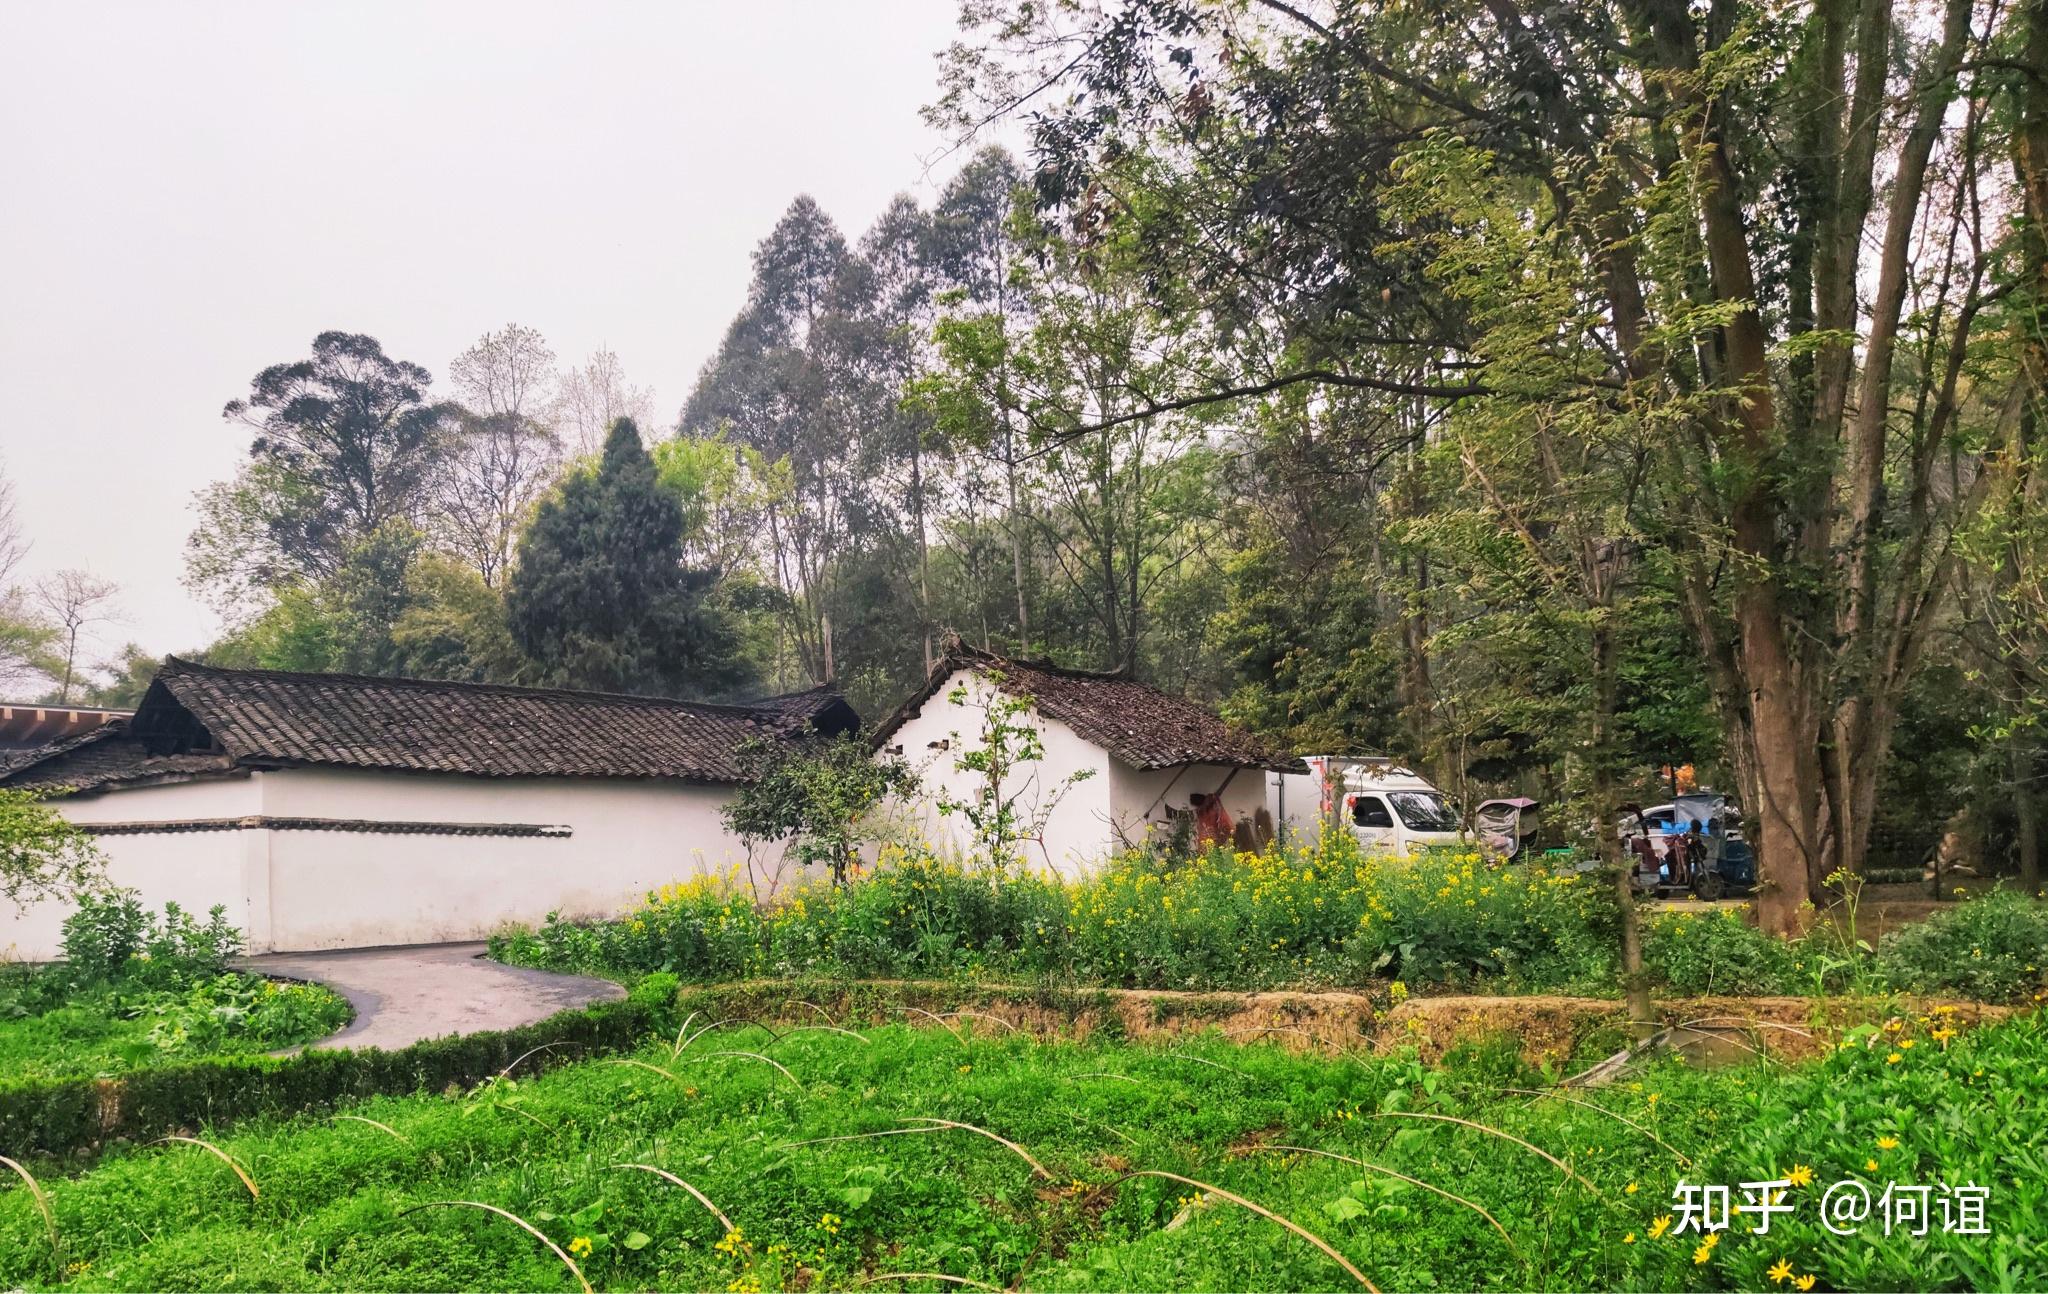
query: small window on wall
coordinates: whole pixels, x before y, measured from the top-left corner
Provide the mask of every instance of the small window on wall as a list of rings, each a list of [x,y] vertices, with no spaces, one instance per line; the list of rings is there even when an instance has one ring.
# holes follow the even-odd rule
[[[1371,828],[1391,828],[1395,825],[1388,808],[1379,796],[1363,795],[1352,798],[1351,806],[1353,822],[1356,826]]]

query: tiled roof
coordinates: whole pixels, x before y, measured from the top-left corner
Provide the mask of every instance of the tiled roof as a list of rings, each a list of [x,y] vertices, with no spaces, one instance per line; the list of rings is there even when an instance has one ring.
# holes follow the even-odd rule
[[[1041,661],[1009,659],[956,644],[935,668],[925,686],[876,731],[878,746],[930,701],[953,674],[967,668],[997,681],[1003,692],[1030,699],[1037,711],[1064,724],[1135,769],[1155,769],[1198,763],[1294,772],[1307,771],[1301,760],[1276,750],[1257,737],[1230,724],[1205,707],[1119,674],[1081,671]]]
[[[92,790],[118,783],[183,778],[232,770],[234,760],[220,752],[154,754],[128,731],[128,719],[119,719],[80,735],[62,739],[35,751],[23,752],[0,768],[0,786],[76,791]]]
[[[224,669],[168,658],[111,757],[118,751],[127,759],[208,758],[238,766],[320,765],[510,777],[650,778],[718,783],[744,780],[737,751],[748,740],[790,736],[810,726],[819,707],[794,713],[780,706],[731,706],[637,696],[349,675]],[[41,766],[64,752],[47,748],[0,780],[22,785],[47,776]],[[108,769],[97,785],[148,773]]]

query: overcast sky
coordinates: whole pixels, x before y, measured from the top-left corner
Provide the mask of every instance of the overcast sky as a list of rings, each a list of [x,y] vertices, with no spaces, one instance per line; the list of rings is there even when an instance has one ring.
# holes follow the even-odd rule
[[[928,203],[954,164],[916,110],[934,96],[934,53],[954,37],[955,0],[388,3],[85,3],[0,0],[0,468],[14,481],[33,574],[74,566],[120,582],[124,622],[101,631],[98,653],[131,639],[158,653],[204,646],[218,625],[179,583],[193,491],[236,470],[248,435],[219,416],[262,366],[302,357],[322,329],[362,331],[444,379],[448,361],[482,333],[515,321],[541,330],[564,362],[608,346],[671,419],[745,293],[751,249],[798,192],[812,193],[853,238],[899,190]]]

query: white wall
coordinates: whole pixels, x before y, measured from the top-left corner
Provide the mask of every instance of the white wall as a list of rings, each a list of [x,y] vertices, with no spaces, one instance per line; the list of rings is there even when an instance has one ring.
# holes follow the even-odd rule
[[[568,826],[568,837],[470,836],[264,829],[99,836],[114,884],[138,889],[152,907],[170,898],[199,911],[221,902],[243,927],[251,951],[283,951],[483,938],[508,920],[537,923],[552,909],[571,916],[610,915],[631,906],[653,888],[746,862],[745,845],[728,835],[719,816],[731,787],[609,779],[493,779],[441,774],[300,768],[257,773],[249,778],[138,788],[57,802],[67,817],[80,822],[152,821],[251,816]],[[37,961],[57,955],[63,908],[45,903],[24,914],[0,908],[0,954]],[[780,850],[771,850],[760,866],[777,866]]]
[[[1113,759],[1058,720],[1034,715],[1046,751],[1042,761],[1020,767],[1005,792],[1020,795],[1019,812],[1029,819],[1051,804],[1042,840],[1023,845],[1024,863],[1031,868],[1051,868],[1070,878],[1092,870],[1115,845],[1110,772]],[[997,689],[976,670],[957,671],[888,741],[921,777],[920,790],[909,801],[894,803],[889,812],[898,829],[920,837],[941,851],[964,856],[970,852],[970,829],[960,813],[941,817],[936,808],[942,796],[971,803],[982,783],[976,775],[958,771],[953,765],[962,753],[980,749],[985,706]],[[1067,778],[1086,769],[1088,779],[1067,786]],[[948,699],[951,693],[964,686],[967,694],[958,704]]]
[[[216,904],[226,905],[228,917],[250,930],[252,914],[244,878],[254,848],[260,866],[263,831],[212,831],[96,837],[112,883],[139,891],[140,901],[156,911],[169,900],[202,915]],[[260,814],[259,786],[253,777],[136,788],[119,794],[63,799],[55,802],[66,818],[78,823],[229,818]],[[37,961],[53,959],[61,948],[61,926],[71,907],[53,902],[33,904],[25,912],[0,899],[0,958]]]
[[[1110,787],[1114,835],[1131,844],[1141,843],[1148,830],[1163,835],[1171,829],[1168,809],[1187,809],[1191,792],[1221,793],[1223,804],[1234,822],[1250,818],[1266,804],[1265,773],[1257,769],[1235,769],[1221,765],[1195,764],[1155,770],[1139,770],[1112,759]]]
[[[274,817],[367,818],[384,820],[567,825],[568,838],[413,835],[288,830],[271,832],[270,914],[275,947],[286,950],[479,939],[509,921],[539,923],[551,909],[569,916],[610,916],[634,904],[650,889],[745,862],[745,846],[728,835],[719,814],[732,792],[730,787],[609,779],[503,779],[300,767],[265,774],[264,812]]]

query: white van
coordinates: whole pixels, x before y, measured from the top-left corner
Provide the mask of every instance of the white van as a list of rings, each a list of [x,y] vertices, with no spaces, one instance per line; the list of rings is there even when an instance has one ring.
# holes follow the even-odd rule
[[[1344,825],[1368,848],[1396,853],[1414,852],[1430,846],[1456,845],[1465,839],[1458,814],[1437,788],[1413,771],[1383,756],[1309,756],[1307,774],[1267,773],[1267,804],[1282,837],[1290,843],[1310,844],[1323,828]]]

